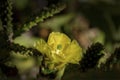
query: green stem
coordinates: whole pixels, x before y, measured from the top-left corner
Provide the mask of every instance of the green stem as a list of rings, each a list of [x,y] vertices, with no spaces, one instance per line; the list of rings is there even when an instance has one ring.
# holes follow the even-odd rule
[[[12,0],[7,0],[8,6],[7,5],[7,10],[8,14],[6,15],[7,17],[7,26],[6,30],[7,28],[7,33],[10,41],[12,42],[13,33],[13,29],[12,18],[12,13],[13,15],[12,10]]]
[[[57,73],[57,75],[55,79],[53,80],[61,80],[62,77],[64,73],[66,66],[62,67]]]
[[[30,23],[24,24],[23,29],[23,31],[29,31],[29,29],[30,29],[34,26],[36,26],[40,21],[41,23],[44,19],[48,19],[47,18],[52,16],[58,13],[63,10],[66,6],[65,4],[56,4],[58,5],[53,5],[47,9],[43,11],[40,15],[41,16],[37,16],[34,20],[29,22]]]

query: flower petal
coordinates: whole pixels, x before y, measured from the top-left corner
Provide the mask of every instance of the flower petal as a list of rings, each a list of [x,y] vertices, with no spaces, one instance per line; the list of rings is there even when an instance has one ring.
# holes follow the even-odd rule
[[[42,39],[41,39],[35,43],[34,47],[44,55],[45,55],[50,58],[51,58],[51,51],[49,47],[46,42]]]
[[[71,41],[69,37],[68,38],[65,34],[58,32],[53,32],[49,35],[48,42],[47,41],[48,45],[53,49],[51,50],[56,50],[57,49],[62,50],[69,45]]]
[[[73,40],[66,50],[65,49],[64,54],[66,58],[65,57],[65,62],[68,63],[78,64],[82,57],[82,49],[79,45],[76,40]]]

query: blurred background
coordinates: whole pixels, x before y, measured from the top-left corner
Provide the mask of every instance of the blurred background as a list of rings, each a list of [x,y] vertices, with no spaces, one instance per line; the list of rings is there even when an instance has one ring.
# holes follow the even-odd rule
[[[25,46],[28,47],[33,45],[34,41],[35,41],[39,38],[43,38],[47,41],[50,32],[55,31],[57,31],[62,32],[66,34],[72,39],[76,39],[82,48],[85,50],[93,43],[98,42],[102,43],[105,47],[105,51],[110,53],[108,53],[108,55],[112,53],[116,47],[120,46],[120,0],[14,0],[13,13],[14,30],[16,30],[20,28],[24,23],[29,22],[29,21],[34,19],[35,16],[39,15],[39,13],[50,5],[55,4],[61,2],[66,4],[66,8],[64,10],[50,18],[46,19],[35,26],[33,26],[31,30],[24,33],[18,37],[14,40],[15,42]],[[80,72],[78,66],[76,65],[70,65],[65,71],[65,73],[62,80],[119,80],[120,78],[119,73],[120,75],[120,67],[115,67],[115,69],[107,72],[98,70],[91,70],[87,72]],[[25,64],[33,67],[34,63],[34,59],[33,61],[32,58],[26,58],[28,59],[26,60],[22,60],[23,62],[20,61],[21,56],[20,56],[14,54],[11,56],[16,57],[18,57],[14,59],[18,59],[13,63],[18,63],[17,65],[19,69],[23,69],[22,65]],[[23,57],[21,58],[27,59],[25,58],[27,57]],[[37,70],[36,69],[38,68],[35,68],[36,72]],[[26,67],[27,69],[30,67]]]
[[[59,31],[64,33],[68,35],[69,37],[77,39],[80,44],[83,48],[87,48],[90,44],[96,42],[100,42],[105,45],[110,52],[112,51],[112,49],[120,44],[120,19],[120,10],[119,12],[120,5],[120,1],[118,0],[56,0],[58,1],[54,0],[15,0],[14,7],[14,15],[13,15],[16,27],[18,28],[19,27],[26,22],[30,20],[34,19],[34,16],[37,16],[42,10],[50,5],[55,4],[59,2],[62,2],[67,4],[67,6],[63,11],[48,19],[47,19],[40,23],[36,26],[31,29],[32,34],[37,37],[43,37],[41,38],[47,39],[49,33],[53,31]]]

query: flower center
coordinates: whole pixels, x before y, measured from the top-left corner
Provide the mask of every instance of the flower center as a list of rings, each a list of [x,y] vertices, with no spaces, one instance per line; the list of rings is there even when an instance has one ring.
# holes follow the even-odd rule
[[[60,43],[58,46],[57,44],[57,49],[60,50],[62,49],[62,45]]]

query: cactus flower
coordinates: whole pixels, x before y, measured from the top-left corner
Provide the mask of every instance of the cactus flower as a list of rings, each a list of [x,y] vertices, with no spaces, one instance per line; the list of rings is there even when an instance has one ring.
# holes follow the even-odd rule
[[[66,64],[70,63],[75,64],[79,64],[80,59],[81,61],[82,55],[82,49],[79,45],[76,40],[72,40],[71,42],[71,40],[68,36],[63,33],[57,32],[54,32],[50,33],[50,34],[48,38],[48,41],[46,42],[42,39],[38,40],[35,44],[34,47],[43,54],[44,57],[45,55],[45,63],[50,70],[59,70],[64,67],[66,66]]]

